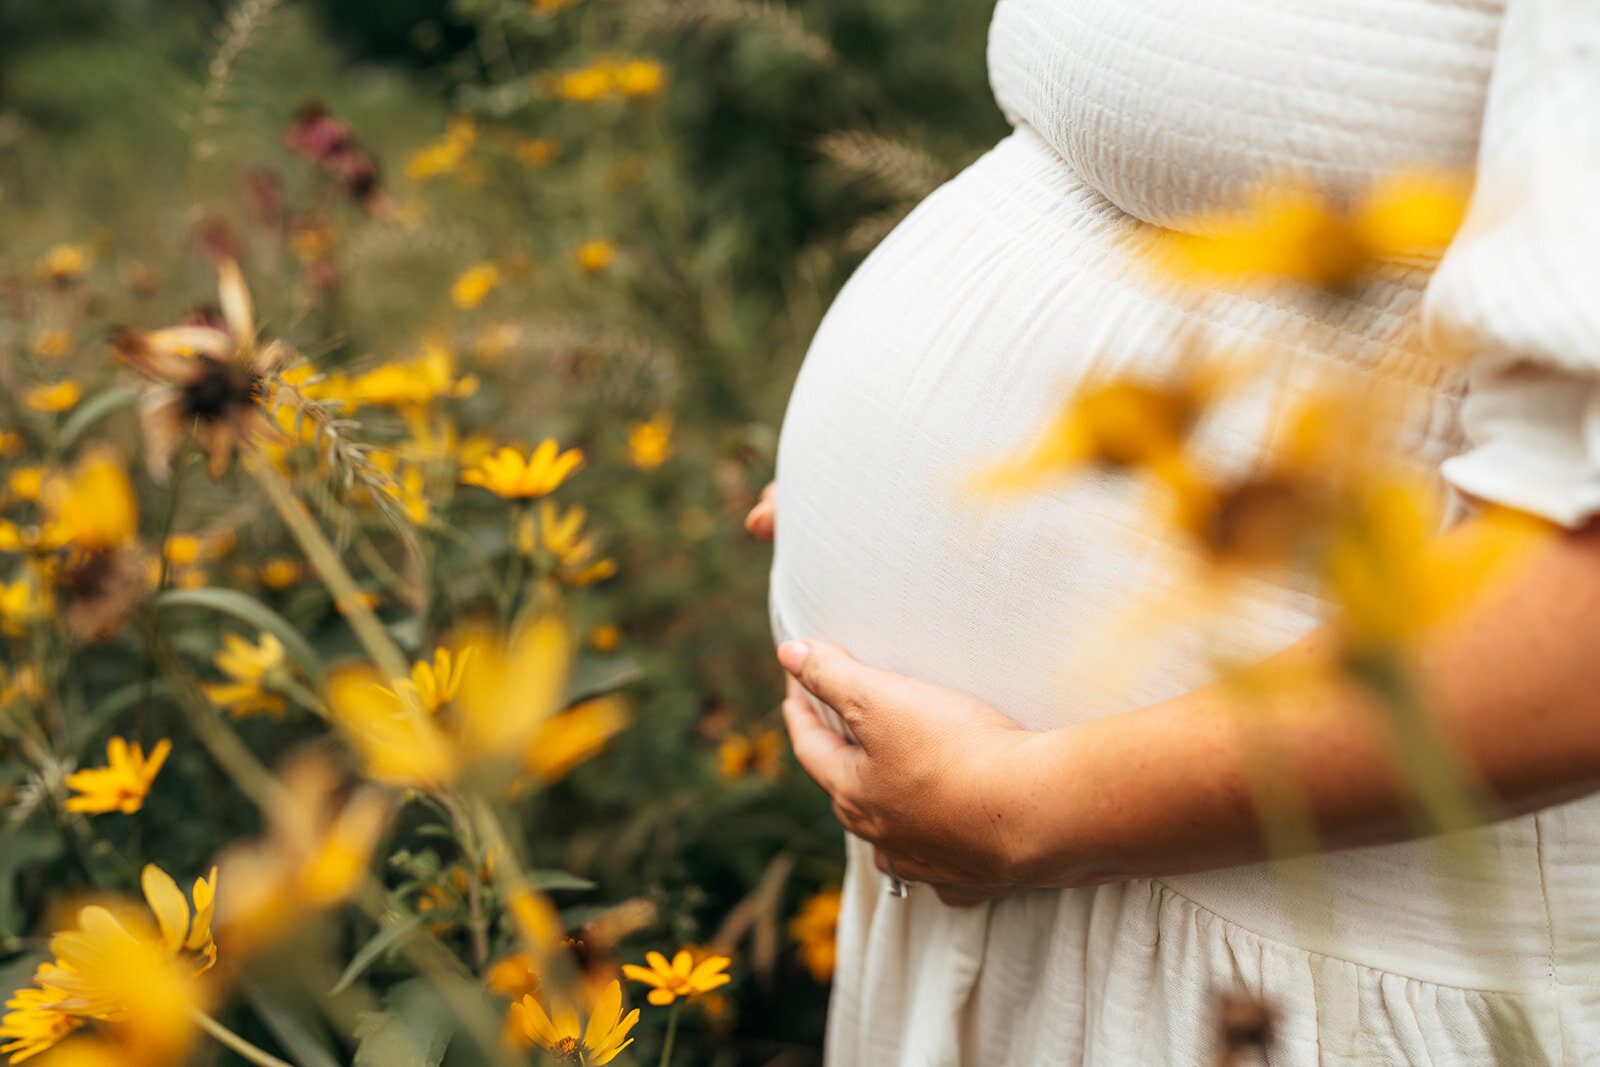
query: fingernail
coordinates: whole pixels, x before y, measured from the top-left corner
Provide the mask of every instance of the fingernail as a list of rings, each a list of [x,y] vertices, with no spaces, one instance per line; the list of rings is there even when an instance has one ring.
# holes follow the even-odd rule
[[[803,641],[786,641],[778,646],[777,653],[780,662],[789,673],[799,675],[810,652],[810,645]]]

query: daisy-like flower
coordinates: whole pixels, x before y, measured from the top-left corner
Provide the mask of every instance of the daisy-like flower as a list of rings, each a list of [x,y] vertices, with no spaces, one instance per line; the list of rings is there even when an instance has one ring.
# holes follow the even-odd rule
[[[5,1003],[6,1012],[0,1022],[0,1055],[9,1055],[9,1064],[18,1064],[54,1046],[84,1024],[83,1019],[62,1010],[58,1005],[67,998],[65,993],[42,982],[39,977],[46,965],[42,964],[35,974],[36,986],[17,989]]]
[[[566,1064],[600,1065],[608,1063],[633,1041],[627,1036],[639,1020],[640,1012],[637,1008],[622,1016],[620,983],[614,979],[599,997],[591,1010],[586,1026],[581,1026],[577,1008],[570,1000],[552,998],[549,1014],[531,994],[510,1007],[511,1017],[527,1039],[548,1051],[556,1062]]]
[[[654,95],[660,92],[665,82],[665,73],[661,63],[652,59],[631,59],[619,65],[614,74],[614,83],[618,91],[627,96],[641,97]]]
[[[285,670],[285,648],[274,634],[261,632],[259,644],[254,644],[238,634],[230,632],[223,635],[224,648],[213,657],[213,664],[231,680],[225,683],[203,683],[200,687],[212,702],[227,709],[236,716],[246,716],[259,713],[282,714],[286,705],[282,694],[266,690],[264,684],[270,676]]]
[[[686,948],[678,951],[670,963],[660,952],[652,951],[647,953],[648,968],[630,964],[623,966],[623,973],[629,978],[652,987],[646,997],[651,1004],[661,1006],[670,1004],[679,997],[690,998],[710,991],[730,982],[732,977],[724,972],[732,961],[727,957],[712,954],[695,965],[691,951]]]
[[[50,609],[49,601],[34,582],[25,577],[10,583],[0,582],[0,632],[11,637],[21,637],[33,623],[48,616]]]
[[[467,664],[473,651],[469,646],[458,655],[444,647],[437,647],[432,662],[418,661],[413,666],[409,684],[417,695],[423,708],[432,716],[454,699],[461,686]]]
[[[551,500],[539,500],[537,515],[524,515],[519,522],[515,539],[516,547],[525,555],[531,556],[541,546],[555,558],[559,570],[558,577],[572,585],[586,585],[615,573],[614,560],[596,558],[594,538],[585,535],[583,527],[588,513],[582,505],[575,505],[564,512]]]
[[[841,902],[841,893],[837,888],[824,890],[807,899],[789,923],[789,932],[798,944],[797,953],[801,962],[818,982],[828,982],[834,973],[836,956],[836,934]]]
[[[129,814],[138,812],[171,748],[170,740],[164,739],[156,744],[147,759],[139,743],[130,745],[119,735],[108,742],[106,767],[84,769],[66,776],[64,783],[78,794],[67,800],[66,807],[69,811],[99,814],[117,811]]]
[[[583,461],[583,452],[575,448],[561,451],[554,438],[544,440],[532,454],[525,457],[519,450],[508,446],[483,459],[478,465],[461,473],[461,480],[464,484],[480,486],[506,499],[525,499],[545,496],[560,486]]]
[[[277,435],[264,406],[268,378],[284,362],[290,350],[280,341],[258,346],[252,301],[236,261],[224,258],[218,263],[220,299],[226,330],[207,325],[183,325],[152,331],[123,330],[112,339],[118,357],[156,383],[147,389],[141,401],[141,423],[151,476],[162,480],[169,474],[171,458],[190,426],[208,457],[208,472],[214,480],[225,472],[239,443]]]
[[[90,252],[87,247],[82,245],[63,244],[52,247],[38,263],[38,274],[45,281],[58,285],[64,285],[77,280],[87,271],[92,259]]]
[[[630,423],[628,433],[629,461],[642,470],[652,470],[658,467],[670,457],[673,450],[672,441],[673,419],[669,413],[659,412],[646,422],[635,421]]]
[[[384,363],[352,379],[344,386],[341,398],[357,404],[375,404],[413,410],[441,397],[457,398],[472,395],[480,385],[476,375],[457,375],[455,354],[447,347],[436,342],[425,342],[419,354],[409,359]]]

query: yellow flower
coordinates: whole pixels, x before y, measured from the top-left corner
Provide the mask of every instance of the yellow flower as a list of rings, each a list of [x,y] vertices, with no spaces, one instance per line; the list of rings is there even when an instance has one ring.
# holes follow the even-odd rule
[[[552,14],[573,5],[578,0],[530,0],[531,5],[535,10],[547,14]]]
[[[20,452],[25,444],[25,440],[20,434],[10,431],[0,430],[0,458],[9,457]]]
[[[274,634],[262,632],[257,646],[235,633],[229,632],[223,635],[224,650],[215,655],[213,661],[216,667],[232,681],[220,684],[202,684],[201,688],[211,702],[229,709],[234,716],[244,716],[264,712],[281,716],[285,705],[283,695],[265,690],[263,682],[285,670],[285,648]]]
[[[1252,189],[1242,210],[1187,219],[1182,232],[1162,231],[1141,239],[1147,260],[1161,273],[1182,280],[1212,285],[1275,275],[1334,290],[1353,283],[1388,259],[1435,259],[1450,242],[1464,215],[1471,184],[1459,174],[1414,171],[1394,173],[1373,184],[1352,206],[1301,179],[1290,178],[1265,182]]]
[[[419,355],[409,360],[386,363],[353,379],[345,389],[345,398],[352,402],[402,407],[423,405],[439,397],[461,397],[471,395],[478,387],[478,381],[474,375],[457,376],[455,354],[444,345],[430,341],[424,343]]]
[[[62,244],[52,248],[39,263],[38,272],[41,278],[52,283],[63,284],[77,279],[87,270],[91,260],[90,252],[85,246]]]
[[[732,781],[754,771],[769,780],[776,780],[781,771],[781,758],[784,747],[782,736],[773,730],[759,729],[748,736],[732,732],[722,740],[718,749],[718,774],[726,780]]]
[[[693,961],[693,956],[688,949],[680,949],[669,963],[661,953],[653,951],[646,953],[648,968],[630,964],[623,966],[624,975],[652,987],[647,997],[649,1003],[660,1006],[670,1004],[679,997],[690,998],[729,983],[732,977],[723,972],[731,962],[729,958],[717,955],[708,956],[697,965]]]
[[[37,501],[43,486],[45,473],[43,468],[36,466],[25,466],[14,469],[9,476],[8,485],[11,493],[21,500],[30,501]]]
[[[585,69],[563,72],[554,78],[554,92],[564,99],[580,102],[595,102],[607,96],[613,87],[612,70],[608,63],[600,63]]]
[[[32,410],[47,413],[58,413],[63,412],[75,406],[81,398],[82,392],[81,388],[74,380],[64,380],[53,384],[36,386],[24,392],[24,404]]]
[[[476,139],[476,125],[472,116],[458,116],[453,118],[445,134],[438,140],[412,153],[408,159],[405,169],[406,176],[414,180],[423,181],[455,170],[470,150]]]
[[[26,987],[15,991],[5,1004],[6,1012],[0,1023],[0,1055],[9,1055],[9,1064],[20,1063],[52,1047],[83,1025],[84,1019],[65,1012],[58,1006],[67,996],[62,991],[42,983],[39,977],[46,965],[41,964],[35,974],[36,987]]]
[[[216,921],[230,953],[246,954],[289,933],[303,912],[331,908],[350,898],[367,875],[371,857],[387,824],[392,804],[388,794],[373,786],[360,787],[339,804],[341,773],[323,752],[312,752],[296,758],[281,775],[283,803],[267,811],[268,835],[259,841],[233,847],[221,859],[230,890]]]
[[[427,690],[412,677],[386,688],[371,667],[350,668],[336,673],[330,681],[328,700],[334,716],[363,757],[369,777],[395,785],[439,789],[454,780],[464,766],[515,760],[525,752],[539,728],[559,709],[571,661],[571,636],[565,624],[553,617],[542,616],[523,623],[503,646],[484,634],[470,634],[452,654],[455,669],[446,671],[450,700],[430,715],[420,704],[424,693],[442,693],[436,666],[428,668]]]
[[[522,499],[544,496],[558,488],[583,461],[583,452],[575,448],[561,452],[555,439],[545,439],[530,456],[525,457],[515,447],[503,447],[460,476],[464,484],[481,486],[506,499]]]
[[[622,636],[620,628],[614,624],[608,623],[595,626],[589,632],[589,643],[596,651],[607,652],[614,650],[619,646]]]
[[[559,144],[548,138],[531,138],[520,141],[514,148],[514,158],[523,165],[532,168],[544,167],[554,161],[560,153]]]
[[[295,258],[303,263],[315,263],[330,258],[338,242],[337,233],[327,224],[319,221],[311,220],[296,224],[289,240],[289,247]]]
[[[543,784],[550,784],[565,776],[571,769],[598,753],[609,740],[630,723],[626,703],[617,696],[606,696],[581,703],[546,720],[538,730],[529,746],[524,764],[531,776]]]
[[[454,657],[449,649],[440,647],[435,650],[433,662],[419,661],[413,665],[410,683],[428,714],[435,714],[454,699],[460,687],[472,649],[468,648]]]
[[[604,269],[612,263],[616,254],[616,245],[609,240],[595,239],[580,244],[574,251],[574,256],[579,267],[586,272],[597,272]]]
[[[41,488],[40,501],[49,522],[62,539],[90,551],[101,551],[131,542],[138,530],[137,505],[132,485],[122,467],[104,453],[95,453],[82,460],[70,475],[49,478]]]
[[[836,934],[842,896],[838,889],[826,889],[804,901],[798,914],[789,921],[789,932],[798,943],[798,954],[802,963],[818,982],[829,981],[834,973],[836,954]]]
[[[71,349],[72,337],[70,331],[62,328],[46,328],[36,332],[30,340],[30,351],[37,359],[52,359],[65,355]]]
[[[280,590],[290,588],[299,582],[304,575],[305,569],[303,563],[282,557],[269,560],[261,566],[259,573],[260,582],[271,589]]]
[[[641,1016],[638,1008],[622,1016],[620,983],[613,979],[592,1007],[586,1027],[581,1027],[578,1011],[569,1000],[552,998],[549,1015],[533,996],[529,995],[511,1007],[510,1013],[527,1039],[550,1052],[557,1062],[590,1065],[608,1064],[633,1040],[627,1036]]]
[[[66,803],[67,810],[76,812],[103,813],[118,811],[129,814],[138,812],[171,748],[170,740],[164,739],[156,744],[147,759],[138,743],[130,745],[119,735],[107,743],[107,767],[83,769],[66,776],[64,783],[79,794],[68,799]]]
[[[626,96],[648,96],[658,94],[663,87],[665,76],[661,63],[652,59],[634,59],[624,63],[615,70],[614,82],[617,89]]]
[[[629,423],[628,444],[630,461],[642,470],[652,470],[658,467],[670,457],[673,450],[672,441],[673,419],[669,413],[659,412],[646,422],[634,421]]]
[[[9,583],[0,582],[0,630],[10,637],[21,637],[30,625],[49,615],[49,602],[34,582],[25,577]]]
[[[514,892],[506,908],[512,925],[523,944],[533,955],[535,966],[557,946],[564,932],[558,913],[547,897],[541,893],[522,887]]]
[[[465,271],[456,279],[451,288],[451,298],[456,307],[466,310],[478,307],[501,282],[501,275],[498,267],[491,263],[481,263]]]
[[[127,1046],[150,1056],[149,1062],[176,1061],[191,1032],[193,1015],[202,1009],[203,991],[195,979],[215,963],[217,952],[210,928],[215,901],[216,869],[193,885],[193,921],[188,900],[170,876],[153,865],[147,865],[140,880],[156,925],[135,914],[118,914],[96,904],[80,910],[77,929],[57,933],[49,944],[56,960],[41,966],[34,980],[39,987],[59,996],[54,1006],[71,1015],[116,1023]]]
[[[489,967],[484,976],[485,987],[493,994],[509,1000],[515,1000],[537,991],[541,983],[538,964],[527,952],[516,952],[497,961]]]

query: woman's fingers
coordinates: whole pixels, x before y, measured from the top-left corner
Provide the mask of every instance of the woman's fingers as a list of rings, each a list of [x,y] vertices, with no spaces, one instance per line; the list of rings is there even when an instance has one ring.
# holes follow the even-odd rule
[[[772,540],[774,535],[776,511],[776,482],[768,484],[763,490],[757,503],[746,516],[745,527],[752,535],[764,540]]]
[[[865,758],[860,748],[828,728],[819,718],[802,692],[797,694],[792,690],[783,703],[782,711],[795,756],[809,776],[831,796],[837,797],[850,791],[857,779],[860,760]]]
[[[816,641],[787,641],[778,647],[780,664],[809,692],[840,714],[862,745],[870,749],[868,711],[887,709],[896,697],[903,695],[908,681],[904,676],[867,667],[836,646]]]

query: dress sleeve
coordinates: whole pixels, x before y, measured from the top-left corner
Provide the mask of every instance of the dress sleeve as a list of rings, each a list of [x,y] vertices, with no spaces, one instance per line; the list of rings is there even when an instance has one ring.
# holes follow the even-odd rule
[[[1600,0],[1507,0],[1480,143],[1477,183],[1466,222],[1429,283],[1422,310],[1425,336],[1437,350],[1469,363],[1468,390],[1460,417],[1470,448],[1443,464],[1444,478],[1467,494],[1576,527],[1600,511]]]

